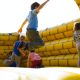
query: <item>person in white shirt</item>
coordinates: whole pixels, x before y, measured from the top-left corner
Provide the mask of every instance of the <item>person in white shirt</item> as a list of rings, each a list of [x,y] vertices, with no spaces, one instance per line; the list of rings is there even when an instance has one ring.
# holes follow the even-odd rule
[[[74,29],[74,33],[73,37],[76,44],[76,48],[78,53],[78,67],[80,67],[80,22],[79,22],[75,24]]]

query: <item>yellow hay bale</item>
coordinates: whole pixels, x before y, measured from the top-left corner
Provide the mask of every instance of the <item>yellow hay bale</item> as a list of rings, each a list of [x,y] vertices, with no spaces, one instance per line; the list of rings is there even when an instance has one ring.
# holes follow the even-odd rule
[[[67,55],[63,58],[66,59],[74,59],[74,54],[70,54],[68,55]]]
[[[68,50],[70,51],[69,52],[72,54],[78,53],[77,52],[76,48],[72,48]]]
[[[9,36],[6,36],[0,35],[0,40],[5,40],[5,41],[9,40]]]
[[[48,58],[48,60],[54,60],[55,58],[55,56],[51,56],[46,58]]]
[[[76,22],[80,22],[80,18],[76,20],[74,21]]]
[[[60,54],[59,50],[55,50],[57,51],[52,51],[51,54],[54,55],[59,55]]]
[[[19,37],[15,36],[9,36],[9,40],[15,41],[19,39]]]
[[[42,37],[43,41],[46,41],[44,42],[48,41],[47,37],[43,37],[43,39]]]
[[[0,33],[0,37],[1,35],[4,36],[8,36],[15,35],[13,36],[18,36],[20,35],[16,32],[12,33]]]
[[[55,34],[55,38],[57,39],[61,39],[64,38],[64,34],[62,33],[58,33],[60,34]]]
[[[39,52],[39,49],[35,49],[36,53]]]
[[[0,67],[4,67],[6,65],[3,64],[3,60],[0,59]]]
[[[49,50],[48,52],[44,52],[44,55],[49,56],[51,56],[51,52]]]
[[[55,49],[54,48],[53,45],[47,45],[46,47],[45,45],[46,51],[50,51]]]
[[[78,60],[76,59],[72,59],[68,60],[68,66],[77,66]]]
[[[58,43],[60,44],[55,44],[53,45],[55,50],[64,49],[62,47],[62,43]]]
[[[0,41],[3,41],[1,40],[5,41],[12,40],[13,41],[18,40],[18,36],[8,35],[0,35]]]
[[[50,65],[49,60],[45,60],[47,61],[43,61],[42,64],[46,66],[49,66]]]
[[[12,50],[13,48],[13,46],[0,46],[0,50]]]
[[[52,35],[53,34],[57,34],[58,32],[58,31],[57,27],[54,27],[50,29],[50,34]]]
[[[59,65],[59,61],[57,60],[51,59],[50,61],[50,65],[53,66],[58,66]]]
[[[64,32],[68,29],[66,29],[66,24],[64,24],[58,27],[58,33]]]
[[[7,53],[3,53],[1,54],[0,52],[0,59],[7,59],[8,58],[8,54]]]
[[[60,54],[65,54],[63,55],[67,54],[71,54],[70,53],[68,49],[62,49],[64,50],[59,50]]]
[[[43,46],[38,49],[39,52],[44,51],[46,51],[46,48]]]
[[[49,60],[46,59],[48,58],[42,58],[42,64],[46,66],[49,66],[50,65]]]
[[[46,42],[45,45],[46,46],[51,45],[51,42],[53,41],[48,41],[50,42]]]
[[[74,59],[78,59],[78,54],[75,54],[74,57]]]
[[[67,30],[73,30],[74,25],[74,21],[70,22],[67,24]]]
[[[16,42],[12,41],[6,41],[5,40],[4,45],[7,45],[10,46],[8,45],[12,46],[14,46],[12,45]]]
[[[72,37],[73,35],[73,31],[66,31],[68,32],[64,32],[64,36],[67,37]]]
[[[74,47],[76,47],[76,43],[73,41],[72,40],[73,46]]]
[[[73,39],[73,35],[72,37],[70,37],[69,36],[68,41],[75,41]]]
[[[65,55],[58,55],[60,56],[56,56],[55,59],[58,60],[56,59],[63,60]]]
[[[29,41],[26,35],[25,40],[28,41]]]
[[[39,34],[42,38],[43,34],[42,36],[43,32],[44,31],[39,31]]]
[[[50,32],[49,30],[44,30],[42,34],[43,37],[48,36]]]
[[[58,44],[60,40],[54,40],[56,41],[52,41],[51,44],[54,44],[52,45],[57,44]]]
[[[1,49],[0,50],[1,55],[3,53],[9,53],[11,51],[13,50],[11,50],[7,49],[9,50]]]
[[[59,66],[67,66],[68,65],[67,60],[59,60]]]
[[[67,42],[63,43],[63,49],[69,49],[73,47],[72,44],[71,40],[70,42]]]
[[[69,41],[68,40],[68,38],[63,38],[62,40],[61,38],[59,42],[61,43]]]
[[[0,41],[0,45],[3,45],[4,43],[4,41]]]
[[[48,35],[50,36],[46,36],[48,41],[51,41],[56,39],[54,35]]]

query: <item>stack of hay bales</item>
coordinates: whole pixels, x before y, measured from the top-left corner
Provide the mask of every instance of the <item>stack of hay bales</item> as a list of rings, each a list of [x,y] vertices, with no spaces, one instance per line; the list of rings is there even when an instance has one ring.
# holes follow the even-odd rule
[[[13,45],[16,40],[18,40],[18,38],[19,34],[15,33],[0,33],[0,66],[4,66],[2,62],[3,62],[3,60],[8,58],[8,53],[13,50]]]
[[[42,56],[42,61],[44,66],[50,66],[48,67],[55,66],[77,66],[78,56],[76,49],[75,43],[73,39],[73,30],[74,22],[77,21],[75,22],[80,22],[80,19],[77,19],[77,20],[69,22],[69,23],[64,24],[53,27],[42,31],[39,31],[39,33],[42,39],[44,40],[45,44],[45,45],[37,49],[36,50],[37,53],[40,54],[41,58]],[[18,40],[19,38],[19,34],[17,33],[0,33],[0,66],[5,66],[2,63],[3,60],[6,59],[9,52],[10,51],[12,51],[14,42]],[[27,56],[28,56],[27,54],[26,57],[23,58],[21,64],[22,67],[26,67]],[[26,41],[28,41],[27,37],[26,36]]]
[[[73,39],[73,29],[74,23],[75,21],[71,21],[71,22],[57,26],[43,31],[40,31],[40,34],[45,43],[45,45],[43,47],[36,49],[36,52],[40,54],[41,54],[43,63],[45,66],[77,66],[78,55],[77,54],[75,43]],[[79,18],[77,21],[76,19],[76,22],[79,22],[80,20]]]

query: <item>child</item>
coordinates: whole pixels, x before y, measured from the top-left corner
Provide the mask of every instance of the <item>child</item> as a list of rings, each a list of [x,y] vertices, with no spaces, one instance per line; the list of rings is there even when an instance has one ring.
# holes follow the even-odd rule
[[[39,37],[39,32],[37,31],[38,25],[38,20],[37,15],[44,6],[49,0],[46,0],[45,2],[40,5],[39,3],[35,2],[31,5],[31,11],[29,13],[28,17],[25,19],[20,28],[18,31],[18,32],[22,32],[23,25],[24,26],[27,22],[28,20],[29,23],[27,27],[27,31],[26,34],[30,42],[31,43],[26,44],[26,49],[28,47],[29,50],[35,49],[39,47],[44,45],[44,43],[40,36]]]
[[[13,61],[12,60],[12,51],[10,51],[8,55],[8,59],[6,59],[3,61],[3,65],[4,64],[8,67],[16,67],[16,63]]]
[[[31,50],[28,56],[27,65],[28,67],[33,68],[38,68],[43,67],[41,58],[37,53],[36,54],[34,50]]]
[[[76,23],[74,27],[74,38],[73,36],[75,43],[76,41],[76,47],[78,54],[78,67],[80,67],[80,23]]]
[[[25,54],[25,51],[23,50],[25,43],[25,35],[24,37],[23,35],[19,37],[19,41],[16,41],[13,47],[12,60],[16,62],[16,67],[19,67],[20,65],[21,57],[23,56],[24,58]]]

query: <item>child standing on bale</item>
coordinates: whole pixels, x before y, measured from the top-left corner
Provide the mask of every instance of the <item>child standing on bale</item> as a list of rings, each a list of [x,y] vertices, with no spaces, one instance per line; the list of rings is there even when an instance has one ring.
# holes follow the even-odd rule
[[[35,2],[31,5],[31,11],[29,13],[28,17],[25,19],[20,28],[18,31],[18,32],[22,32],[22,29],[24,25],[28,22],[29,23],[27,27],[27,31],[26,34],[30,42],[29,44],[26,44],[26,49],[33,50],[31,49],[35,49],[39,47],[44,45],[44,43],[40,36],[39,37],[39,32],[37,31],[38,25],[38,20],[37,15],[44,6],[49,0],[46,0],[45,2],[40,5],[39,3]]]
[[[80,67],[80,23],[76,23],[74,27],[74,40],[76,43],[76,47],[78,54],[78,67]]]

